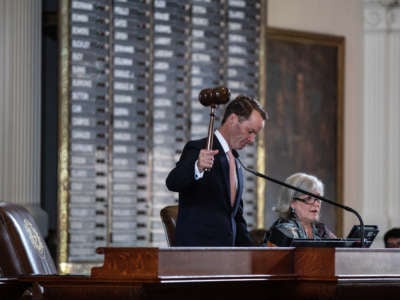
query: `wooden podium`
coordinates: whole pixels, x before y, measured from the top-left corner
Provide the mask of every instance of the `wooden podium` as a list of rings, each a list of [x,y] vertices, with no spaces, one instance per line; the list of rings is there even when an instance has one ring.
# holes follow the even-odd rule
[[[30,276],[17,279],[25,286],[29,284],[33,287],[32,299],[97,299],[171,299],[175,300],[186,299],[349,299],[400,299],[400,250],[384,249],[334,248],[268,248],[98,248],[99,253],[104,253],[104,263],[102,267],[93,268],[90,276]],[[9,299],[4,297],[0,293],[0,299]]]

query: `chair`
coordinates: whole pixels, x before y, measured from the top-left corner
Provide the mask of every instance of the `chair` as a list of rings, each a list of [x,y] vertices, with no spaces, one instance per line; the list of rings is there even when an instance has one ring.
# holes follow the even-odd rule
[[[171,246],[175,246],[175,235],[176,221],[178,213],[178,205],[171,205],[165,207],[161,209],[160,214],[168,245]],[[265,246],[269,235],[269,231],[265,229],[252,229],[249,233],[254,242],[258,246]]]
[[[11,276],[37,274],[45,275],[58,274],[53,260],[47,247],[32,216],[27,209],[22,206],[16,204],[5,202],[0,202],[0,273],[4,276]]]
[[[160,214],[165,233],[166,233],[166,239],[169,246],[175,246],[175,233],[176,221],[178,213],[178,205],[171,205],[165,207],[161,209]]]
[[[259,229],[254,229],[249,232],[250,236],[254,242],[256,246],[265,246],[267,242],[269,235],[269,230],[268,230],[261,228],[257,228]]]

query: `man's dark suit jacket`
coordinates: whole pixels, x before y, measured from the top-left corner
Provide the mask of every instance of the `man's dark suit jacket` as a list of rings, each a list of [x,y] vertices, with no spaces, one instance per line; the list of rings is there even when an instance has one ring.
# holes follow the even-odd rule
[[[169,174],[166,180],[166,184],[169,190],[179,192],[179,210],[176,228],[176,246],[252,246],[253,244],[249,235],[246,222],[243,216],[243,202],[241,197],[243,189],[243,177],[240,165],[236,162],[238,179],[238,184],[237,197],[233,208],[230,203],[229,172],[229,164],[225,153],[217,138],[214,135],[214,142],[213,149],[218,149],[219,153],[215,157],[213,166],[210,171],[206,171],[201,179],[195,180],[194,175],[194,166],[199,154],[200,150],[205,148],[206,143],[206,139],[191,141],[186,144],[181,155],[180,159],[173,170]]]

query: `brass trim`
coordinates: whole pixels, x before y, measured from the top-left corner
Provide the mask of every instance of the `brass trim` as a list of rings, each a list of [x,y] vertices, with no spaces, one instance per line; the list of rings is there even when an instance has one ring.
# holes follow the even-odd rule
[[[91,269],[94,267],[100,267],[103,265],[103,261],[95,263],[91,262],[67,263],[68,262],[60,263],[59,264],[59,269],[60,269],[59,273],[62,275],[69,274],[90,275],[91,273]]]
[[[59,41],[59,84],[58,99],[59,105],[58,112],[59,116],[58,131],[58,215],[58,247],[57,251],[58,267],[60,271],[63,264],[67,262],[68,258],[68,213],[69,191],[69,172],[68,168],[69,160],[69,114],[69,58],[70,54],[69,47],[69,14],[70,0],[60,0],[59,15],[58,33]]]
[[[266,38],[267,16],[267,0],[261,0],[260,6],[261,4],[260,32],[259,65],[259,100],[262,106],[266,109]],[[256,213],[256,220],[257,228],[265,228],[265,196],[266,184],[265,179],[257,177],[256,186],[256,200],[257,204]],[[262,138],[258,138],[257,149],[257,159],[256,163],[258,172],[265,173],[266,166],[265,147],[265,134],[261,134]]]

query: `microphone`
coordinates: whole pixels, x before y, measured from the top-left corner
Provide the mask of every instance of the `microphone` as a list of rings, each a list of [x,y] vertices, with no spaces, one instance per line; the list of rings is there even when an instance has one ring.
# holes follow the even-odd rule
[[[204,106],[212,106],[217,105],[224,104],[228,102],[230,98],[230,93],[229,89],[223,86],[212,88],[207,88],[200,91],[199,95],[199,99],[200,103]]]
[[[251,169],[244,165],[240,159],[236,151],[232,151],[235,157],[239,162],[242,167],[247,171],[258,177],[260,177],[273,182],[279,185],[287,187],[287,188],[295,190],[302,193],[318,199],[322,201],[341,208],[354,214],[355,214],[358,219],[360,224],[361,246],[363,249],[365,243],[364,236],[365,236],[364,223],[360,215],[357,211],[352,208],[333,201],[313,193],[307,191],[286,183],[287,182],[281,181],[263,174]]]

